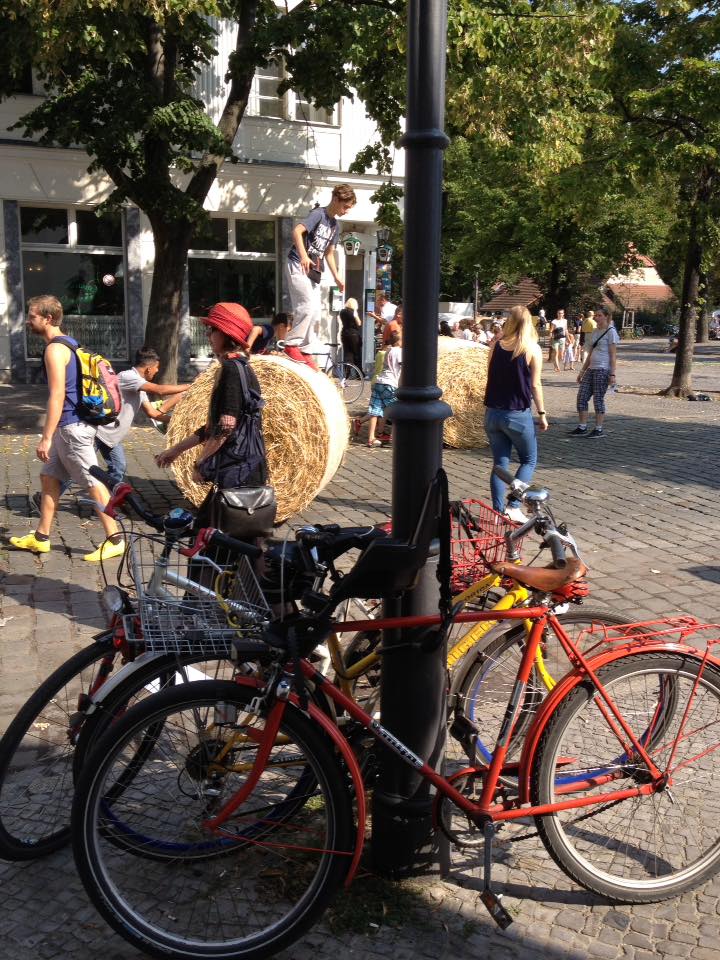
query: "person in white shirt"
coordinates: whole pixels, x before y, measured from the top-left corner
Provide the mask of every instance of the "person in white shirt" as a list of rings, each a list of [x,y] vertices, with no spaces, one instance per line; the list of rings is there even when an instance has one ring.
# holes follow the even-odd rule
[[[564,310],[559,309],[556,318],[551,322],[549,359],[553,364],[554,372],[560,372],[560,359],[562,358],[566,344],[567,322]]]
[[[596,328],[585,341],[590,350],[577,378],[579,385],[577,397],[578,425],[569,435],[576,437],[602,438],[605,415],[604,398],[609,386],[615,387],[616,379],[617,345],[621,340],[605,308],[599,308],[595,313]],[[595,414],[595,428],[588,432],[587,425],[589,401],[592,396]]]
[[[388,323],[394,319],[397,306],[389,300],[384,292],[378,291],[376,295],[375,312],[369,312],[369,316],[384,324]]]
[[[381,371],[377,376],[373,385],[368,410],[369,420],[368,447],[382,447],[382,441],[376,438],[376,432],[378,421],[384,417],[386,408],[395,401],[402,363],[401,332],[396,330],[391,333]]]

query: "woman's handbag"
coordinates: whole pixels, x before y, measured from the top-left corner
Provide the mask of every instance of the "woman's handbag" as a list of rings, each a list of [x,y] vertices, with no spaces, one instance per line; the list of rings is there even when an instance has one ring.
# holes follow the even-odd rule
[[[277,512],[277,505],[274,488],[268,484],[254,487],[242,487],[227,489],[218,489],[214,492],[211,505],[211,525],[230,536],[244,540],[267,536],[271,533]]]

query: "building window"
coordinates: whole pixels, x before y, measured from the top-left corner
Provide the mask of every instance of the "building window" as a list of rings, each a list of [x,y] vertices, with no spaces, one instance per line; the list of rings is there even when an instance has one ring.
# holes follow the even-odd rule
[[[331,125],[335,123],[335,110],[331,110],[316,107],[310,102],[302,98],[300,94],[296,92],[295,101],[295,114],[294,119],[315,124],[324,124]]]
[[[128,360],[127,326],[125,316],[125,265],[120,217],[111,215],[98,218],[92,210],[28,207],[20,207],[22,251],[23,294],[25,301],[31,297],[47,294],[56,295],[64,307],[64,331],[87,347],[115,360]],[[26,334],[26,354],[29,359],[42,357],[44,343],[41,338]]]
[[[249,115],[297,121],[306,123],[332,125],[339,125],[339,110],[337,104],[334,109],[316,108],[298,92],[290,90],[278,96],[278,86],[286,76],[282,60],[272,60],[264,67],[257,67],[247,111]]]
[[[275,221],[231,220],[216,218],[212,222],[222,222],[225,226],[226,249],[216,251],[192,249],[188,261],[188,281],[190,316],[191,353],[193,357],[203,359],[210,356],[207,329],[200,321],[217,301],[241,303],[256,321],[261,322],[273,317],[276,301],[276,276]]]
[[[257,102],[257,116],[284,118],[286,114],[286,97],[278,94],[278,86],[284,75],[281,60],[272,60],[264,67],[258,67],[255,76],[255,82]]]
[[[275,223],[270,221],[235,220],[235,243],[236,251],[241,252],[275,253]]]
[[[227,218],[212,218],[197,228],[190,244],[190,250],[206,251],[227,251],[229,246],[228,223]]]

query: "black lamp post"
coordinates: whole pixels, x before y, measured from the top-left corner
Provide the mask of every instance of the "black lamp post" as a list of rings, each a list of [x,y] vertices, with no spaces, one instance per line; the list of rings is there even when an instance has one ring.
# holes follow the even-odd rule
[[[393,422],[393,535],[405,538],[412,534],[429,484],[442,462],[442,426],[451,411],[436,385],[443,151],[449,142],[443,131],[447,0],[410,0],[408,7],[408,75],[406,132],[401,142],[406,149],[403,361],[398,400],[388,412]],[[408,639],[396,631],[386,633],[382,672],[381,710],[383,724],[421,757],[435,762],[441,759],[444,741],[446,672],[444,649],[433,653],[392,652],[392,647]],[[426,785],[418,781],[416,773],[388,751],[383,752],[378,784],[373,797],[373,859],[377,870],[398,876],[420,869],[438,856],[432,842],[431,799]],[[387,613],[421,614],[437,611],[438,591],[434,565],[428,564],[415,590],[399,601],[387,605]]]

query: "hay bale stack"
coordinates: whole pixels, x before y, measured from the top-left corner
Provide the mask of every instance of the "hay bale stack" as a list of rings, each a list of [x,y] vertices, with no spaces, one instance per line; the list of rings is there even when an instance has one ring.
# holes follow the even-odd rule
[[[271,484],[275,487],[278,504],[277,522],[282,521],[303,510],[333,477],[343,459],[349,440],[349,420],[343,399],[333,384],[325,375],[280,356],[260,356],[252,358],[252,366],[258,378],[266,405],[263,411],[263,425]],[[168,446],[173,445],[206,422],[210,396],[215,380],[216,364],[212,364],[197,379],[175,408],[168,432]],[[209,488],[209,484],[199,484],[192,480],[193,465],[198,455],[198,447],[182,455],[172,466],[176,480],[187,499],[197,505],[203,500]]]
[[[445,422],[443,438],[446,445],[459,449],[471,449],[488,445],[484,427],[484,417],[485,413],[484,398],[487,377],[489,350],[476,344],[474,349],[453,346],[452,338],[440,337],[437,376],[438,386],[443,390],[443,398],[452,408],[454,415]],[[473,346],[469,341],[454,340],[459,344],[465,343]]]

